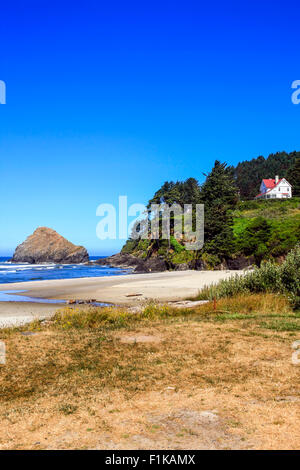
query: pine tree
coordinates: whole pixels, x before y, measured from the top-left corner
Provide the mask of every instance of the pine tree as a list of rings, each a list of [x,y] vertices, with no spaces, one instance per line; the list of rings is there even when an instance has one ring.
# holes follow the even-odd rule
[[[232,170],[224,163],[216,161],[213,169],[207,176],[206,180],[202,187],[202,201],[205,207],[205,240],[204,251],[210,253],[217,255],[221,258],[230,255],[233,249],[233,241],[234,239],[232,227],[232,219],[230,212],[236,205],[238,201],[238,191],[232,174]]]
[[[300,157],[300,152],[294,152],[289,153],[284,152],[278,152],[275,154],[270,154],[266,159],[262,156],[259,157],[250,161],[246,161],[239,163],[235,169],[235,174],[237,185],[240,190],[241,198],[252,199],[259,193],[260,184],[263,178],[273,178],[278,175],[282,178],[288,178],[288,174],[296,159]]]
[[[200,199],[200,187],[198,181],[194,178],[190,178],[183,182],[176,181],[178,182],[174,183],[173,181],[169,182],[165,182],[161,187],[155,194],[153,198],[148,202],[148,207],[149,209],[152,203],[157,204],[163,204],[163,203],[171,205],[175,203],[181,205],[182,207],[186,204],[195,204],[199,203]]]
[[[288,182],[292,185],[292,195],[295,197],[300,197],[300,157],[297,157],[293,165],[290,169],[288,173],[287,178]]]

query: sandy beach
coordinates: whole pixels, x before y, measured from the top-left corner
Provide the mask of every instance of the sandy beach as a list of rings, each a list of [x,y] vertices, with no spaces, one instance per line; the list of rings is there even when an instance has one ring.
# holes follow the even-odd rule
[[[61,305],[43,303],[43,299],[72,300],[88,300],[93,299],[99,302],[128,306],[132,306],[152,299],[160,302],[181,300],[196,295],[201,288],[237,274],[242,274],[242,271],[176,271],[172,272],[137,274],[104,277],[39,281],[9,284],[0,284],[0,291],[24,291],[16,295],[40,298],[42,303],[20,302],[0,302],[0,325],[14,323],[17,317],[19,323],[23,319],[51,316]]]

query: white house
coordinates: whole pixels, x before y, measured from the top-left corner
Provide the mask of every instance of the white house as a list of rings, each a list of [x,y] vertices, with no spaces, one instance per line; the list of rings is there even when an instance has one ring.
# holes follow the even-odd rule
[[[263,179],[260,188],[260,194],[256,195],[256,199],[263,199],[284,198],[292,198],[292,187],[288,181],[285,178],[279,179],[279,176],[276,176],[275,179]]]

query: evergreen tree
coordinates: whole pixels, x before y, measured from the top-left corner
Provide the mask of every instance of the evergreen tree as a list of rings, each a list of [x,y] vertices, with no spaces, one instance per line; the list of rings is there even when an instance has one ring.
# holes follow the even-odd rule
[[[200,187],[198,181],[194,178],[190,178],[183,182],[176,181],[178,182],[174,183],[173,181],[164,183],[159,190],[155,193],[154,197],[150,200],[148,204],[149,209],[152,203],[157,204],[163,204],[163,203],[171,205],[175,203],[181,205],[182,207],[186,204],[196,204],[200,202]]]
[[[205,240],[204,251],[210,253],[215,254],[222,258],[231,254],[233,249],[234,237],[232,227],[233,222],[230,212],[236,205],[238,201],[238,191],[232,173],[232,169],[224,163],[216,161],[211,173],[208,174],[205,182],[202,187],[202,201],[205,206]]]
[[[189,178],[183,183],[182,190],[182,198],[181,205],[188,204],[192,204],[193,206],[200,203],[201,201],[201,192],[200,187],[198,181],[194,178]]]
[[[296,158],[294,163],[291,167],[287,175],[287,179],[288,181],[292,186],[292,195],[295,197],[300,197],[300,156]]]
[[[294,152],[289,153],[283,152],[278,152],[275,154],[270,154],[266,159],[262,156],[259,157],[250,161],[246,161],[239,163],[235,169],[235,175],[238,188],[239,188],[241,197],[245,199],[252,199],[259,193],[259,189],[262,179],[274,178],[276,174],[283,178],[288,178],[288,174],[296,159],[300,157],[300,152]]]

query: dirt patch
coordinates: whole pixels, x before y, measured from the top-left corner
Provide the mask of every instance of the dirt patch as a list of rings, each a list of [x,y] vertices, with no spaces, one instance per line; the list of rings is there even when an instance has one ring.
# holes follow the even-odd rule
[[[211,450],[224,449],[241,449],[246,447],[250,448],[251,444],[247,443],[240,438],[232,434],[226,430],[226,426],[220,418],[216,410],[211,410],[199,411],[187,409],[179,409],[168,413],[158,414],[147,414],[144,421],[140,434],[124,435],[122,440],[126,442],[126,448],[139,449],[172,449],[176,450],[185,449]],[[102,449],[103,442],[96,446],[96,449]],[[132,427],[130,421],[127,421],[128,430]],[[117,449],[119,444],[110,442]]]
[[[163,339],[159,336],[138,334],[136,335],[123,335],[118,337],[121,343],[160,343]]]
[[[239,449],[245,446],[241,439],[231,434],[226,430],[226,426],[223,421],[219,416],[217,410],[209,410],[199,411],[187,409],[180,409],[168,414],[161,414],[149,417],[153,429],[157,429],[156,438],[165,441],[166,439],[170,442],[176,442],[176,449],[198,449],[202,450],[233,449]]]

